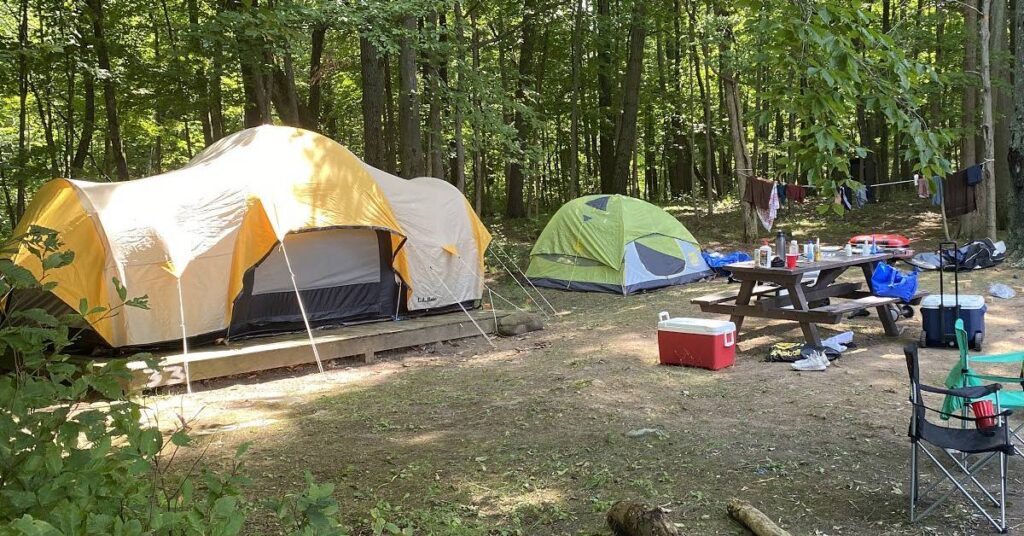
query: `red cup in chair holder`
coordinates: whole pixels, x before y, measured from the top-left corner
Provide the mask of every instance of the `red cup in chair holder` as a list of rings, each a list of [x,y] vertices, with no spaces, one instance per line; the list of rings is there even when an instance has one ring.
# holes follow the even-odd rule
[[[987,400],[982,400],[970,403],[972,411],[977,419],[976,424],[977,428],[982,430],[986,429],[993,428],[997,425],[993,403]]]

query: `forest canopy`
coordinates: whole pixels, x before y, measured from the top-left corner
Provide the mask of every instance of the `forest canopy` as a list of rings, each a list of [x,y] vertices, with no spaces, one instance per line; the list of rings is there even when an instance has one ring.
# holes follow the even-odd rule
[[[4,228],[11,229],[39,184],[57,176],[109,182],[145,177],[182,166],[206,146],[234,131],[268,122],[319,131],[344,144],[370,164],[408,178],[425,175],[445,178],[463,190],[480,213],[521,217],[545,212],[576,196],[596,192],[623,193],[658,201],[685,198],[712,211],[717,201],[741,195],[748,175],[818,186],[827,194],[848,181],[879,182],[948,173],[984,159],[984,60],[989,59],[994,113],[995,183],[1009,191],[1008,151],[1014,2],[905,2],[662,0],[652,3],[630,0],[400,0],[396,1],[246,0],[6,0],[0,13],[0,114],[0,163]],[[985,234],[985,213],[961,223],[964,234]],[[1008,194],[995,197],[1002,218]],[[757,232],[748,214],[746,235]]]

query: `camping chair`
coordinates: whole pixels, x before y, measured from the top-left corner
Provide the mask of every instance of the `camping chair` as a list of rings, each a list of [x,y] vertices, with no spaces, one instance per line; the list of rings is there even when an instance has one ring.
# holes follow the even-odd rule
[[[921,393],[930,393],[961,398],[971,401],[995,395],[997,407],[1000,384],[949,389],[939,388],[921,384],[919,378],[918,347],[912,344],[904,348],[911,386],[910,395],[913,410],[908,434],[911,439],[910,521],[915,522],[927,516],[957,490],[1001,533],[1006,533],[1005,507],[1007,458],[1014,453],[1007,422],[1010,411],[1004,411],[994,416],[972,418],[936,410],[925,405]],[[994,457],[998,457],[1000,467],[998,500],[978,479],[981,469]],[[997,424],[984,429],[941,426],[928,421],[926,417],[928,410],[937,413],[944,418],[954,418],[977,425],[983,419],[993,419]],[[918,458],[921,453],[927,456],[942,474],[923,492],[919,493],[919,469]],[[918,509],[947,479],[953,486],[936,498],[919,514]],[[984,495],[980,500],[991,502],[992,507],[985,507],[972,495],[969,488],[973,485]],[[990,508],[998,508],[998,521],[991,512]],[[970,455],[985,455],[972,463]],[[952,463],[944,466],[943,461]]]
[[[951,388],[973,387],[982,385],[986,382],[1000,382],[1007,386],[1022,387],[1008,392],[1000,392],[999,397],[991,396],[986,398],[993,402],[997,413],[1005,409],[1024,409],[1024,352],[1020,351],[1001,354],[978,356],[971,356],[969,352],[969,338],[961,318],[955,321],[955,335],[960,354],[959,362],[950,370],[945,382],[946,387]],[[973,367],[977,365],[990,365],[993,364],[1019,364],[1021,368],[1018,376],[978,373]],[[946,415],[961,412],[962,416],[967,416],[967,407],[962,398],[954,396],[946,396],[942,410]],[[1021,449],[1024,444],[1024,439],[1021,435],[1023,423],[1009,431],[1016,441],[1015,448],[1018,454],[1024,455]]]

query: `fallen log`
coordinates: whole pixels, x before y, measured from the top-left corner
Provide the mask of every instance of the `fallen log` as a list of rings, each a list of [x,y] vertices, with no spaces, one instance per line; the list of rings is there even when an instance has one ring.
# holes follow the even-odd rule
[[[607,521],[615,536],[678,536],[678,532],[668,515],[669,511],[659,507],[651,508],[642,503],[631,501],[618,501],[612,505],[607,514]]]
[[[727,511],[730,516],[757,536],[790,536],[790,533],[780,527],[773,521],[749,502],[734,498],[727,504]]]

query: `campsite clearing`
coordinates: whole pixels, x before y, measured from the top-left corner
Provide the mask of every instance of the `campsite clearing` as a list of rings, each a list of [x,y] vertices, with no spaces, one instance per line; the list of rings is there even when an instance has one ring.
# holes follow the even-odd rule
[[[919,318],[899,322],[906,331],[897,339],[887,337],[874,316],[822,328],[824,334],[853,325],[856,345],[825,372],[796,373],[784,364],[762,361],[771,342],[800,340],[798,327],[757,319],[748,319],[735,366],[718,372],[657,365],[656,320],[661,309],[677,315],[700,315],[691,297],[736,288],[722,280],[625,297],[606,294],[545,291],[556,307],[567,312],[535,334],[498,340],[495,350],[478,338],[383,355],[372,366],[344,360],[331,363],[323,376],[308,366],[202,383],[193,396],[160,395],[148,400],[168,424],[173,413],[195,418],[193,429],[213,464],[228,461],[239,444],[252,442],[245,462],[253,481],[249,494],[254,500],[296,490],[307,467],[320,482],[334,482],[343,517],[360,534],[368,534],[373,516],[428,534],[604,535],[604,513],[614,500],[631,498],[669,506],[682,534],[742,534],[724,509],[732,496],[748,500],[792,533],[841,535],[970,534],[984,531],[955,500],[930,521],[914,526],[906,522],[908,388],[901,344],[915,341],[920,330]],[[856,230],[903,231],[920,245],[936,243],[940,224],[935,216],[906,213],[894,202],[849,214],[844,221],[818,222],[794,212],[782,225],[795,221],[832,244]],[[1023,306],[1021,270],[999,267],[963,275],[963,291],[984,294],[989,281],[1005,282],[1019,291],[1013,300],[989,299],[987,352],[1024,348],[1018,311]],[[707,248],[736,243],[711,229],[736,229],[719,218],[693,217],[687,208],[681,218]],[[952,350],[922,350],[923,380],[938,385],[957,356]],[[1024,465],[1016,458],[1010,463],[1010,490],[1024,489]],[[1024,522],[1024,506],[1011,495],[1010,526]],[[270,518],[256,518],[248,533],[274,531]],[[498,235],[536,237],[535,229],[499,229]],[[925,274],[922,285],[935,291],[936,275]],[[625,434],[646,427],[655,431],[635,438]],[[525,239],[515,250],[523,261],[528,245]],[[499,288],[511,294],[515,286],[506,280]],[[885,223],[865,224],[884,215]]]

